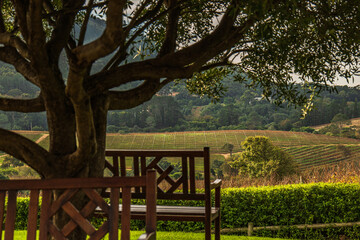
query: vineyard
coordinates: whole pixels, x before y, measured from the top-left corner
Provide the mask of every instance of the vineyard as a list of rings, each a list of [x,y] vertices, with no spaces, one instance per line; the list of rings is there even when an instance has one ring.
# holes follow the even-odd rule
[[[225,150],[221,147],[226,143],[230,143],[234,145],[233,152],[241,152],[241,143],[247,136],[265,136],[270,138],[273,143],[289,152],[300,165],[304,169],[310,167],[324,165],[333,164],[346,160],[357,160],[360,153],[360,140],[299,132],[274,131],[262,130],[228,130],[226,131],[181,132],[165,133],[144,133],[122,134],[108,134],[107,139],[107,149],[200,149],[205,146],[209,146],[213,155],[218,154],[226,154]],[[49,138],[44,136],[48,132],[29,132],[21,131],[19,133],[34,141],[40,139],[39,144],[47,149]]]

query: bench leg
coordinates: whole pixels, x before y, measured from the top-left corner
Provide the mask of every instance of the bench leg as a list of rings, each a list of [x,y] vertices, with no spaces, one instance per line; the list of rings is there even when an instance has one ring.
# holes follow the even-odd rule
[[[205,240],[211,240],[211,221],[210,221],[206,219],[205,222]]]
[[[220,217],[219,217],[215,219],[215,240],[220,240]]]

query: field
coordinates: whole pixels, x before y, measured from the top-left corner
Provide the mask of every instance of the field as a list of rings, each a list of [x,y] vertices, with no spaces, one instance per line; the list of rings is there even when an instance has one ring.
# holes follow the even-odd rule
[[[274,131],[256,130],[229,130],[225,131],[182,132],[164,133],[143,133],[121,134],[108,134],[107,139],[107,149],[200,149],[206,146],[210,147],[213,156],[228,153],[221,147],[226,143],[230,143],[234,145],[234,152],[241,152],[241,143],[247,136],[264,136],[269,137],[274,144],[284,149],[291,154],[300,165],[304,169],[309,167],[332,164],[345,160],[353,160],[357,159],[360,153],[360,140],[299,132]],[[47,149],[49,138],[45,136],[46,132],[30,132],[22,131],[21,134],[38,143]],[[339,145],[343,146],[340,149]]]

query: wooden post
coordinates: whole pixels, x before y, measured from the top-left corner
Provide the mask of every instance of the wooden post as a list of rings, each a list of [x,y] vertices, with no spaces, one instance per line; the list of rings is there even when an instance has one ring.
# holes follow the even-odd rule
[[[253,222],[249,222],[248,225],[248,236],[252,236],[254,226]]]
[[[156,220],[157,222],[156,208],[157,192],[156,194],[157,188],[156,175],[156,171],[152,169],[151,170],[147,170],[146,177],[146,182],[147,180],[146,187],[147,185],[146,198],[146,203],[147,207],[146,212],[146,233],[152,233],[152,232],[156,233]]]

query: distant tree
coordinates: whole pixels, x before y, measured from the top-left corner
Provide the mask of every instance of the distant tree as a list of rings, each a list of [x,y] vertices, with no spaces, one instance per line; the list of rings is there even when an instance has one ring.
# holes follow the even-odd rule
[[[212,162],[210,170],[213,175],[218,178],[223,178],[224,174],[223,176],[223,170],[222,165],[223,167],[224,163],[223,161],[220,161],[216,159]]]
[[[223,106],[218,113],[218,121],[220,126],[237,125],[238,123],[239,113],[240,113],[234,104],[231,104]]]
[[[234,146],[233,144],[229,143],[225,143],[222,147],[221,149],[225,150],[225,151],[230,153],[230,158],[232,157],[232,153]]]
[[[348,125],[352,123],[351,122],[349,118],[344,114],[340,113],[339,113],[335,115],[331,121],[331,122],[335,124],[341,129],[344,125]]]
[[[263,117],[261,115],[254,111],[252,111],[247,117],[246,126],[247,124],[248,129],[257,129],[261,127],[263,125],[264,121]]]
[[[180,107],[173,97],[169,96],[155,96],[149,104],[149,112],[150,116],[152,116],[155,122],[154,122],[156,127],[159,128],[173,127],[177,124],[179,120],[183,118],[182,114],[180,110]]]
[[[297,172],[297,164],[289,154],[283,150],[278,147],[273,145],[269,139],[269,138],[261,136],[257,136],[253,137],[247,137],[242,143],[244,150],[241,154],[235,154],[233,158],[232,166],[239,169],[239,173],[245,175],[256,178],[259,177],[265,177],[273,175],[280,179],[287,175],[293,174]]]

